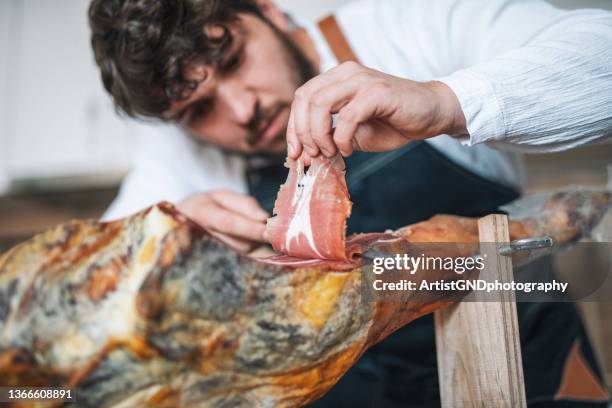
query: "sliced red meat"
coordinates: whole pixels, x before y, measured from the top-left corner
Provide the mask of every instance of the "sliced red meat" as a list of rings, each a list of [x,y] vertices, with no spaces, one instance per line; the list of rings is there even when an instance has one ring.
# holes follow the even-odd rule
[[[306,174],[302,161],[287,160],[286,166],[290,169],[287,181],[281,186],[274,209],[274,216],[268,220],[267,231],[270,242],[275,250],[291,257],[313,259],[346,260],[345,239],[346,220],[350,214],[351,205],[344,175],[344,163],[341,156],[330,160],[323,157],[314,158]]]

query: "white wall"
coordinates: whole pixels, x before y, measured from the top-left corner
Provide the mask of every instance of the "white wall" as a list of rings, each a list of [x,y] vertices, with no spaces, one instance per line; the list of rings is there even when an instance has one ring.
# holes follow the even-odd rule
[[[5,191],[10,182],[31,179],[48,180],[67,177],[74,183],[74,177],[93,176],[95,180],[115,183],[128,168],[139,137],[146,132],[145,128],[131,121],[124,121],[116,116],[109,99],[103,90],[90,50],[86,13],[88,0],[0,0],[0,192]],[[278,0],[283,7],[305,18],[319,18],[347,0]],[[612,0],[552,0],[556,4],[567,7],[596,7],[612,9]],[[91,177],[86,177],[86,183],[92,182]]]
[[[9,91],[9,58],[5,58],[9,51],[10,18],[9,20],[11,2],[6,1],[4,2],[0,1],[0,193],[7,188],[9,182],[7,161],[8,159],[8,153],[7,149],[9,141],[8,137],[9,129],[8,119],[10,112],[9,95],[12,95]]]
[[[325,15],[333,10],[340,5],[353,0],[277,0],[277,2],[288,9],[297,13],[306,18],[318,18]],[[612,0],[548,0],[552,3],[560,7],[567,8],[595,8],[612,9]],[[437,1],[435,0],[422,0],[425,1]]]
[[[3,91],[0,96],[0,189],[7,180],[49,179],[93,176],[97,180],[116,182],[128,168],[141,127],[130,121],[125,121],[117,117],[108,96],[104,92],[90,50],[86,11],[88,2],[83,0],[0,0],[0,15],[3,20],[0,44],[0,78]]]

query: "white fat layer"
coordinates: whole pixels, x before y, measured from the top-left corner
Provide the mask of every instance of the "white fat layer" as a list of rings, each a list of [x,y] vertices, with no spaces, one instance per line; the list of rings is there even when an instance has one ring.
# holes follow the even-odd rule
[[[315,174],[311,174],[312,168],[304,175],[302,163],[299,160],[297,164],[298,173],[296,179],[295,192],[291,204],[296,209],[288,227],[285,238],[285,247],[289,248],[290,244],[293,239],[297,240],[301,234],[305,237],[310,247],[319,257],[323,257],[315,245],[310,212],[311,202],[316,180],[319,174],[324,171],[323,178],[329,170],[329,166],[323,165],[317,166]]]
[[[287,260],[275,260],[267,258],[261,258],[259,262],[276,265],[301,265],[316,264],[320,262],[320,259],[304,259],[290,258]]]

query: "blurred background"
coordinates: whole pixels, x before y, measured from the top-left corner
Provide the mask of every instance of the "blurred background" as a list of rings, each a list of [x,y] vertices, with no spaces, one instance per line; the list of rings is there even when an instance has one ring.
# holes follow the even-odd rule
[[[118,184],[130,166],[132,157],[141,139],[146,137],[147,126],[117,117],[109,98],[104,92],[89,46],[89,35],[86,16],[88,0],[0,0],[0,251],[50,226],[72,218],[98,217],[114,197]],[[565,153],[527,156],[527,191],[544,190],[572,184],[592,186],[607,183],[606,165],[612,163],[612,145],[582,148]],[[610,311],[610,305],[593,304],[584,306],[602,360],[612,373],[612,353],[602,354],[604,339],[612,339],[612,325],[600,321],[604,309]],[[278,0],[287,10],[304,18],[318,19],[349,0]],[[612,0],[551,0],[555,5],[566,8],[589,7],[612,9]]]

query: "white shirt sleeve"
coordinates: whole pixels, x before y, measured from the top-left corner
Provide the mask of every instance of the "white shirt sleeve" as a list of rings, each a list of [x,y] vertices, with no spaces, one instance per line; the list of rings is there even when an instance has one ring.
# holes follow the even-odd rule
[[[612,136],[612,13],[599,10],[560,10],[542,1],[496,0],[491,1],[461,0],[446,3],[445,18],[443,41],[440,51],[453,55],[455,66],[460,68],[450,75],[438,79],[450,87],[457,96],[466,118],[469,135],[460,140],[468,146],[483,142],[495,148],[501,147],[530,152],[550,152],[568,149],[587,143],[602,141]]]
[[[197,143],[173,125],[164,125],[160,124],[141,137],[139,150],[135,157],[132,169],[123,181],[117,197],[103,216],[102,220],[110,220],[124,217],[161,201],[176,203],[194,194],[222,189],[226,189],[246,194],[245,165],[244,160],[239,156],[227,154],[214,147]]]

